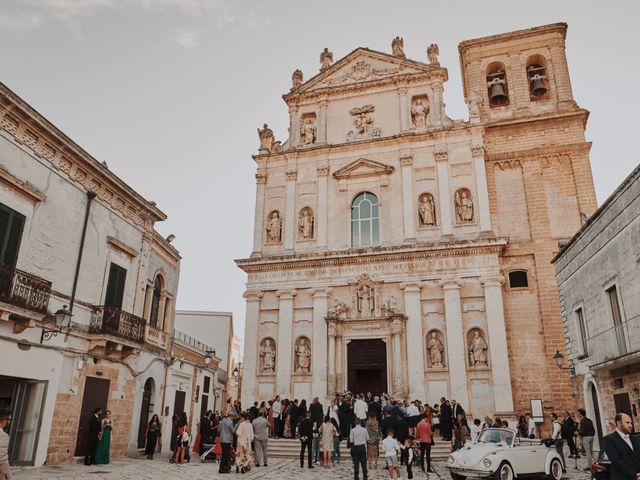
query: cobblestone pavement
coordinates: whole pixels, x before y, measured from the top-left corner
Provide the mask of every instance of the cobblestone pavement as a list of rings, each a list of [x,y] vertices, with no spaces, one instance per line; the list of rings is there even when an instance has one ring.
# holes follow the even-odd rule
[[[217,474],[218,464],[211,462],[204,464],[197,462],[181,467],[168,463],[167,457],[159,457],[152,461],[144,459],[119,459],[108,465],[103,465],[88,467],[81,465],[48,466],[37,468],[14,469],[15,479],[44,480],[109,479],[130,480],[181,479],[188,480],[221,479],[240,478],[244,479],[283,480],[293,479],[300,480],[350,479],[354,477],[351,461],[344,461],[327,470],[318,466],[313,469],[301,469],[297,460],[289,459],[272,459],[268,467],[255,467],[245,475],[232,473],[228,475]],[[434,463],[435,474],[426,475],[414,468],[414,479],[419,480],[450,480],[444,461]],[[575,469],[575,460],[569,459],[567,472],[562,478],[569,480],[588,480],[590,476],[589,472]],[[369,473],[369,480],[386,480],[388,476],[387,471],[383,469],[384,461],[381,457],[379,461],[379,469]],[[401,479],[407,479],[406,467],[401,467]],[[587,465],[584,459],[580,459],[577,465],[581,469]]]

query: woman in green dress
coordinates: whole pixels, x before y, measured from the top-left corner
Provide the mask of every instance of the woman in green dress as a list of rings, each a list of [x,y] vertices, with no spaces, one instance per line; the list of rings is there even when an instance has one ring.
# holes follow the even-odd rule
[[[110,460],[110,448],[113,426],[113,421],[111,418],[111,412],[107,410],[102,421],[102,427],[100,443],[99,444],[96,455],[96,464],[109,464]]]

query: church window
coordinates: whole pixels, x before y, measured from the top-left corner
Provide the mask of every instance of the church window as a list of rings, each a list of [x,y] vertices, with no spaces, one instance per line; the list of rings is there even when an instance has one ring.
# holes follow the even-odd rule
[[[358,195],[354,200],[352,204],[351,216],[352,236],[352,247],[365,247],[379,244],[379,204],[377,198],[373,193],[365,192]]]
[[[509,288],[513,289],[516,288],[528,288],[528,275],[526,270],[516,270],[509,272],[508,276],[509,280]]]
[[[549,98],[549,85],[546,68],[546,62],[543,56],[535,55],[528,58],[526,71],[529,88],[530,101],[537,101]]]
[[[509,105],[509,95],[507,78],[505,68],[503,64],[495,61],[488,66],[486,75],[486,79],[489,102],[491,107],[497,107]]]
[[[157,329],[161,295],[162,293],[162,281],[160,275],[157,275],[154,282],[153,294],[151,304],[151,308],[149,322],[150,326]]]

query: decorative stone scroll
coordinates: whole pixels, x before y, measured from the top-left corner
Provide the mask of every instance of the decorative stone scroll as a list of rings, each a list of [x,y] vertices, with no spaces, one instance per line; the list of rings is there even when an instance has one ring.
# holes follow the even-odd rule
[[[300,373],[310,373],[311,365],[311,344],[309,339],[305,337],[299,337],[295,344],[295,365],[294,363],[295,372]]]
[[[418,205],[419,227],[428,227],[436,225],[436,221],[435,202],[432,193],[424,193],[419,196]]]
[[[266,229],[267,233],[267,238],[268,242],[273,243],[277,243],[281,242],[282,224],[282,220],[278,211],[274,209],[269,215]]]
[[[431,330],[427,335],[427,342],[426,344],[428,352],[428,359],[427,364],[429,368],[444,368],[445,366],[443,358],[444,347],[443,334],[437,330]]]
[[[298,221],[298,238],[301,240],[309,240],[314,238],[314,221],[313,210],[309,207],[305,207],[300,211]]]
[[[473,222],[474,218],[474,204],[469,189],[463,188],[456,191],[454,197],[455,209],[457,221],[460,224]]]
[[[474,328],[469,331],[467,336],[468,338],[468,345],[469,365],[472,367],[484,367],[488,366],[488,346],[485,340],[482,330],[478,328]]]
[[[348,132],[346,137],[347,142],[357,141],[378,138],[381,136],[381,130],[373,125],[374,121],[371,114],[375,111],[375,106],[370,104],[351,109],[349,113],[354,117],[354,121],[355,129]]]
[[[276,357],[276,349],[275,342],[272,338],[266,337],[268,338],[263,339],[260,345],[260,350],[259,355],[261,360],[260,367],[260,372],[265,373],[275,373]]]

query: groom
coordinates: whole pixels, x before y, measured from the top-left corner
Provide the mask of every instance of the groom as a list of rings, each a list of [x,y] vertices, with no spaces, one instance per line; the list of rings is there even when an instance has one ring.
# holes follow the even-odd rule
[[[101,431],[101,421],[100,417],[102,414],[102,408],[98,407],[93,412],[89,420],[89,425],[87,447],[84,464],[88,466],[96,464],[96,454],[99,443],[99,439]]]

